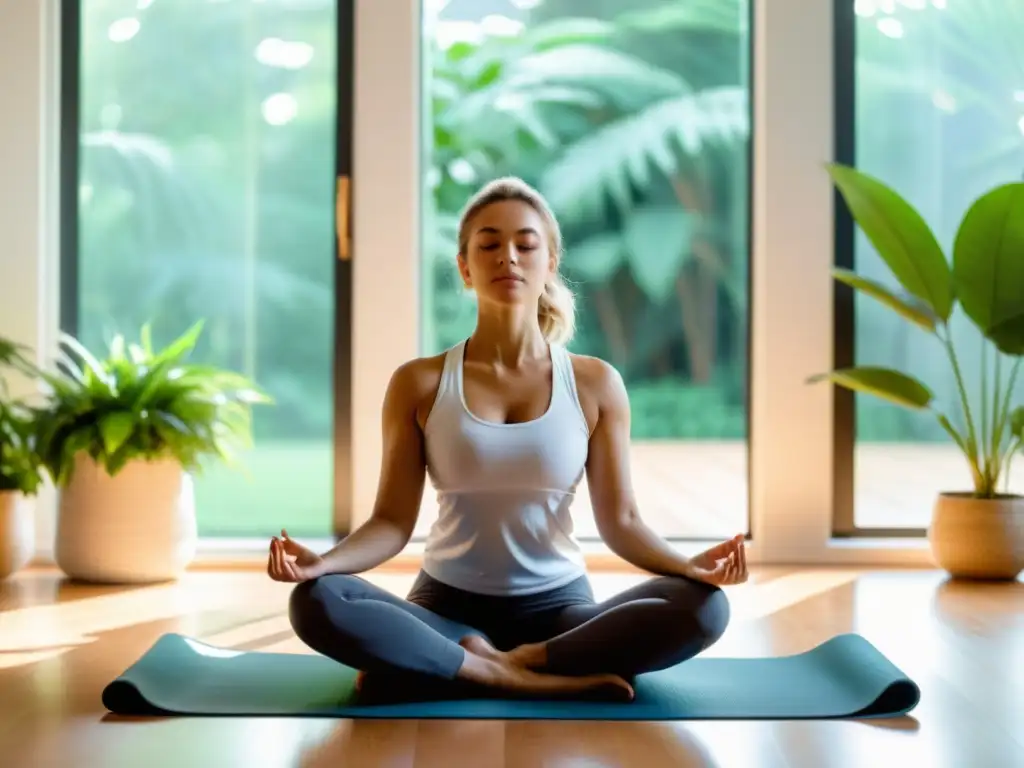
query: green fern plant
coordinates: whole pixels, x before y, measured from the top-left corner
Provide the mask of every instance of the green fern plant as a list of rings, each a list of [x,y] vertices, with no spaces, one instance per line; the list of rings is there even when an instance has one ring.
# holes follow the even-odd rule
[[[810,383],[826,381],[909,409],[931,412],[963,454],[971,471],[974,497],[997,498],[1000,479],[1009,476],[1010,461],[1024,444],[1024,408],[1011,402],[1024,354],[1024,182],[1000,185],[977,198],[960,221],[949,261],[925,219],[898,193],[873,176],[840,164],[831,164],[828,171],[851,214],[899,284],[901,292],[842,268],[834,270],[835,279],[877,300],[937,339],[945,350],[959,395],[958,413],[946,414],[937,404],[932,389],[911,374],[878,366],[856,366],[813,376]],[[963,366],[948,325],[958,305],[983,338],[980,402],[971,402],[963,375]],[[1010,371],[1002,370],[1005,357]]]
[[[34,412],[22,399],[11,397],[9,385],[1,369],[10,369],[32,376],[34,369],[27,355],[27,348],[0,337],[0,492],[16,492],[28,496],[36,494],[45,477],[45,471],[41,457],[38,453],[34,427]]]
[[[72,477],[77,454],[84,451],[113,477],[130,461],[172,458],[188,472],[201,472],[203,459],[214,457],[236,466],[236,452],[252,444],[252,406],[273,401],[245,376],[211,366],[187,362],[203,329],[200,322],[160,351],[153,348],[149,326],[143,327],[139,344],[125,342],[124,336],[115,336],[102,360],[69,335],[62,336],[56,372],[38,372],[48,391],[44,405],[37,409],[35,418],[40,456],[56,484],[65,486]]]

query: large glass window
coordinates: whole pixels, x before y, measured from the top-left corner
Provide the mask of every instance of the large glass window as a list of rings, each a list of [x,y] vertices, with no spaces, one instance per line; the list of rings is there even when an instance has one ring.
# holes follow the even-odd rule
[[[855,12],[854,126],[840,126],[840,130],[855,130],[854,155],[856,166],[893,186],[922,212],[948,254],[959,222],[973,199],[997,184],[1020,179],[1024,169],[1024,63],[1020,42],[1024,37],[1024,4],[981,0],[847,0]],[[855,402],[855,436],[852,520],[836,521],[847,529],[923,529],[928,525],[935,496],[942,490],[970,490],[971,478],[964,458],[933,418],[858,395]],[[921,331],[875,301],[859,295],[853,303],[855,363],[888,365],[911,373],[932,387],[951,412],[956,412],[956,382],[943,349]],[[959,311],[952,322],[953,336],[968,388],[977,404],[983,362],[981,338]],[[884,264],[861,233],[855,233],[852,266],[861,274],[893,284]],[[1024,471],[1017,462],[1010,489],[1024,493]],[[1024,396],[1024,382],[1018,382],[1019,399]],[[990,377],[994,364],[990,354],[987,363]]]
[[[349,0],[67,0],[64,18],[81,39],[64,41],[62,144],[76,167],[62,193],[62,244],[62,323],[93,347],[151,321],[161,342],[203,317],[202,358],[252,374],[279,403],[256,413],[257,448],[246,458],[248,477],[213,466],[198,484],[200,532],[205,536],[263,537],[287,521],[293,534],[311,537],[346,531],[369,514],[379,473],[379,402],[393,369],[413,355],[438,353],[470,332],[476,309],[455,278],[455,215],[478,186],[501,174],[521,175],[549,197],[566,233],[565,272],[579,299],[579,330],[571,349],[605,358],[623,372],[633,407],[633,469],[641,509],[661,534],[674,538],[718,538],[746,529],[752,512],[766,556],[830,551],[817,517],[828,512],[829,475],[828,400],[803,384],[804,377],[828,367],[828,301],[819,291],[829,263],[826,175],[833,94],[827,64],[837,41],[842,54],[836,88],[841,157],[889,181],[922,209],[946,246],[967,203],[990,185],[1022,175],[1023,65],[1016,51],[1024,10],[987,0],[834,0],[840,35],[829,37],[833,8],[795,0],[761,3],[756,99],[751,99],[751,4],[745,0],[405,0],[354,4]],[[928,420],[862,397],[847,410],[840,394],[838,493],[841,530],[921,529],[937,488],[967,485],[966,467]],[[849,363],[874,361],[910,367],[948,400],[954,386],[943,357],[885,309],[859,296],[839,300],[836,336]],[[883,269],[864,238],[847,229],[840,262],[877,277]],[[753,442],[759,480],[753,502],[747,480],[751,389],[763,429]],[[759,104],[758,187],[751,185],[751,105]],[[579,536],[595,537],[585,484],[576,510]],[[956,320],[962,360],[980,357],[971,329]],[[417,533],[424,534],[437,513],[428,487]],[[363,178],[340,184],[349,155],[357,158]],[[759,335],[750,337],[752,284],[757,288]],[[976,388],[979,366],[966,364],[964,373]],[[351,239],[334,228],[351,218]],[[750,371],[751,341],[762,364]],[[352,190],[351,209],[335,195]]]
[[[332,436],[334,333],[335,154],[337,97],[335,4],[331,2],[210,2],[203,0],[81,0],[79,231],[78,253],[65,254],[77,271],[76,308],[65,320],[87,345],[101,347],[117,332],[136,337],[143,323],[153,323],[155,341],[167,341],[201,318],[206,322],[200,353],[204,360],[253,375],[276,399],[277,405],[256,414],[256,450],[244,458],[249,476],[214,466],[197,483],[198,520],[201,536],[268,535],[286,523],[294,535],[325,536],[332,532],[333,475]]]
[[[553,206],[566,238],[564,269],[580,305],[579,330],[570,350],[602,357],[616,366],[627,383],[633,414],[633,468],[642,514],[663,535],[681,538],[716,538],[747,530],[748,238],[749,224],[748,12],[745,0],[433,0],[424,4],[426,98],[425,119],[422,348],[433,355],[466,337],[475,323],[475,303],[463,290],[455,268],[457,211],[484,182],[501,175],[517,175],[539,188]],[[584,492],[576,513],[580,537],[597,536]],[[436,514],[429,490],[419,529],[426,530]]]

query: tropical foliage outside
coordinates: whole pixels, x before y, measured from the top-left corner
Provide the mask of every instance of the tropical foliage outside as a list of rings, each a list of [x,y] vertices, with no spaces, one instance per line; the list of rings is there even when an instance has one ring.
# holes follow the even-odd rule
[[[566,231],[566,271],[580,298],[580,330],[573,349],[607,358],[622,371],[630,391],[635,440],[743,442],[747,436],[750,190],[749,14],[746,0],[452,0],[425,3],[425,115],[422,352],[436,352],[466,335],[475,309],[453,280],[454,220],[467,196],[488,179],[507,172],[524,177],[548,195]],[[287,515],[293,535],[328,534],[332,501],[333,163],[336,118],[334,5],[332,1],[83,0],[78,336],[90,348],[150,323],[157,343],[165,343],[200,319],[206,324],[197,356],[259,380],[277,404],[255,415],[255,450],[247,459],[253,481],[213,470],[198,484],[201,529],[205,535],[266,535]],[[857,128],[859,165],[892,183],[921,210],[945,244],[970,198],[1024,170],[1022,64],[1014,42],[1024,30],[1024,13],[996,0],[951,0],[890,12],[858,2]],[[857,302],[858,362],[939,369],[945,358],[867,302]],[[910,414],[867,401],[857,403],[860,441],[943,441],[945,435]],[[858,240],[858,272],[882,278],[882,266],[864,240]],[[970,359],[969,331],[954,325]]]

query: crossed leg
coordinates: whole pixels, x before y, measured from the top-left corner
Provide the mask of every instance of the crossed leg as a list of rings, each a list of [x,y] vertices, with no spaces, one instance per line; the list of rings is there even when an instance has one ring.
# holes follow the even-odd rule
[[[477,635],[463,641],[475,652],[512,664],[543,671],[550,674],[571,676],[610,673],[629,681],[638,675],[670,667],[695,656],[714,644],[724,633],[730,619],[730,607],[725,593],[719,588],[684,577],[658,577],[629,589],[603,602],[566,606],[527,630],[536,639],[504,653],[495,650],[487,638]]]
[[[308,647],[340,663],[389,681],[382,688],[392,687],[399,675],[406,694],[438,696],[438,683],[461,683],[514,693],[553,696],[592,693],[601,697],[628,698],[633,694],[629,686],[617,676],[599,673],[591,675],[557,675],[508,664],[503,660],[476,654],[471,646],[476,639],[490,647],[488,639],[476,628],[447,618],[413,602],[399,598],[357,576],[334,574],[299,584],[293,591],[289,601],[289,616],[294,631]],[[463,690],[463,684],[449,690]]]
[[[401,671],[453,680],[464,662],[466,650],[457,642],[463,637],[482,634],[472,627],[446,618],[394,595],[357,576],[345,575],[330,575],[296,585],[289,600],[289,618],[296,635],[310,648],[347,666],[366,672],[388,672]]]

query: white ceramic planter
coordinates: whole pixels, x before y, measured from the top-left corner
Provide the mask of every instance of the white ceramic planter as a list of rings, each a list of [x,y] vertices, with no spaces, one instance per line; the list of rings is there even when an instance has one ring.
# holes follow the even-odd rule
[[[197,531],[192,480],[175,461],[133,461],[112,478],[85,453],[79,453],[71,483],[61,491],[57,523],[55,554],[57,564],[69,577],[83,581],[107,583],[150,583],[177,579],[196,555]]]
[[[33,557],[35,540],[34,521],[31,502],[19,493],[11,491],[0,491],[0,579],[4,579],[23,568]]]
[[[935,562],[953,577],[960,578],[999,580],[1014,580],[1024,569],[1024,497],[1010,496],[992,499],[977,499],[968,494],[945,493],[937,498],[928,535]]]

